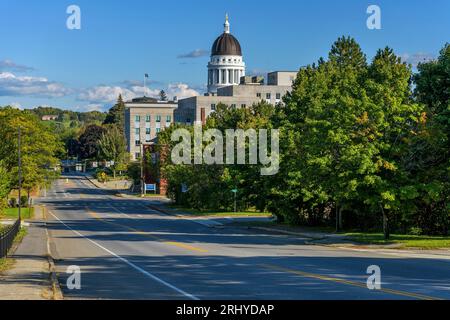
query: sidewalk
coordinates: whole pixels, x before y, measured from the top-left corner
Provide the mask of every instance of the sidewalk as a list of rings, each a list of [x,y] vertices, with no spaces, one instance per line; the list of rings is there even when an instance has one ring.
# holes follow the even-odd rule
[[[400,244],[380,245],[374,245],[357,243],[350,240],[347,236],[339,234],[314,231],[309,230],[303,227],[290,227],[273,225],[265,227],[257,226],[252,226],[248,228],[252,229],[289,235],[310,239],[304,242],[310,245],[324,246],[344,250],[364,252],[370,252],[380,254],[393,255],[398,257],[427,259],[437,259],[450,260],[450,249],[444,249],[423,250],[417,249],[399,249]]]
[[[14,263],[12,268],[0,275],[0,300],[45,300],[53,298],[53,292],[50,277],[50,270],[49,261],[47,257],[47,237],[45,223],[42,220],[38,221],[30,221],[27,230],[27,234],[14,252],[9,258],[13,259]]]

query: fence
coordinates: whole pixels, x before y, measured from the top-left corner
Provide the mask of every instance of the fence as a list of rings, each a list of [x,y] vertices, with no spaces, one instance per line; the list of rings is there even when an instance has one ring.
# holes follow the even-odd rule
[[[6,257],[12,245],[15,238],[19,232],[20,230],[20,224],[21,226],[20,220],[17,220],[14,224],[14,225],[8,227],[4,230],[0,232],[0,258]]]

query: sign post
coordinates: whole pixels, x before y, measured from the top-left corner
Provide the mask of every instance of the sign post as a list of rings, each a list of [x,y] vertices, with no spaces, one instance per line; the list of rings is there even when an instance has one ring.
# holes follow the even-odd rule
[[[233,189],[230,191],[234,193],[234,213],[237,213],[237,200],[236,200],[238,189],[236,188],[234,189]]]

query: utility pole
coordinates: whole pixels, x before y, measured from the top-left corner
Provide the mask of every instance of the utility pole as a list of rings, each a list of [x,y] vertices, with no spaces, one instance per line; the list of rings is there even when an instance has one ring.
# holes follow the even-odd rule
[[[21,197],[22,177],[22,168],[21,149],[21,129],[19,125],[18,132],[18,185],[19,191],[18,189],[18,194],[19,202],[18,200],[19,205],[18,212],[18,218],[20,222],[21,220]]]
[[[141,144],[141,179],[141,197],[144,197],[145,189],[144,191],[145,185],[144,168],[144,146],[145,145]]]

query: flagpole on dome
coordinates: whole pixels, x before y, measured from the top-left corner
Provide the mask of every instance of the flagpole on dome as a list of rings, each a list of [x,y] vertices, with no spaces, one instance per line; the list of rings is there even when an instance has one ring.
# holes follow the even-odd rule
[[[148,73],[145,73],[144,80],[144,97],[146,97],[146,89],[147,89],[146,85],[146,81],[149,77]]]

